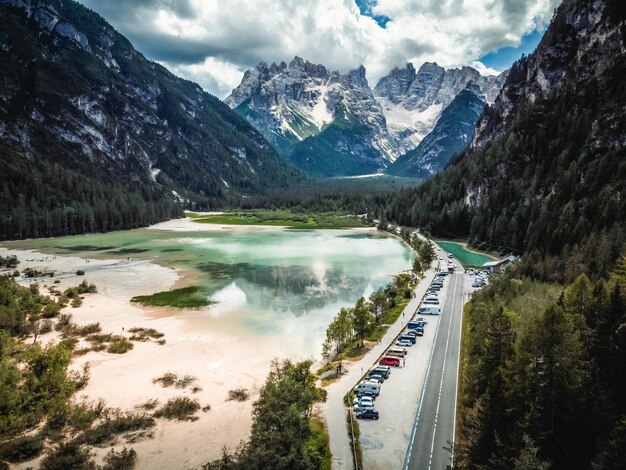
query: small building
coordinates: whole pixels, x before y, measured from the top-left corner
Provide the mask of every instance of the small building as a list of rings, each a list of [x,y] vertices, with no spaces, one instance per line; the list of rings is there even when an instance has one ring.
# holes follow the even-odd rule
[[[481,267],[488,270],[492,273],[505,271],[508,266],[517,261],[517,257],[510,255],[500,260],[492,261],[483,264]]]

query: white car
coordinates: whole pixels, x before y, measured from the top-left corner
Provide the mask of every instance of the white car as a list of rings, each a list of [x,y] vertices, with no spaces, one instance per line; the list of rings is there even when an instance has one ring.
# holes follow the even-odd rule
[[[355,407],[358,406],[364,407],[367,406],[373,407],[374,405],[374,400],[372,397],[366,396],[362,396],[362,397],[354,399],[353,404]]]
[[[410,341],[406,340],[399,340],[395,343],[397,346],[406,347],[410,347],[414,344]]]

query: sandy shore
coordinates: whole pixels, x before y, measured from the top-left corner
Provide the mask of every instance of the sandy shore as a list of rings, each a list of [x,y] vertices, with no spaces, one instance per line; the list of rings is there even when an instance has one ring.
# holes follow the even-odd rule
[[[90,352],[75,359],[71,367],[80,370],[87,361],[91,368],[91,377],[86,388],[74,397],[78,401],[104,399],[109,406],[130,410],[150,399],[157,399],[162,403],[172,397],[185,395],[199,400],[202,406],[211,405],[211,411],[198,413],[200,420],[193,422],[175,422],[159,419],[153,438],[131,445],[138,452],[138,469],[193,468],[220,457],[222,446],[234,447],[248,436],[251,423],[251,404],[257,397],[269,369],[269,363],[276,351],[276,345],[261,338],[253,342],[236,331],[206,321],[207,312],[143,308],[129,302],[133,296],[167,290],[181,282],[180,272],[148,261],[83,259],[70,256],[52,256],[29,250],[15,250],[0,247],[0,256],[16,254],[21,262],[18,267],[20,271],[28,267],[54,271],[60,290],[76,285],[84,279],[97,285],[98,293],[86,295],[82,307],[65,309],[79,325],[100,322],[103,332],[128,335],[128,329],[135,326],[153,328],[165,334],[166,345],[136,342],[134,349],[121,355],[98,352]],[[151,381],[167,372],[197,377],[201,391],[193,395],[189,389],[163,388]],[[248,388],[252,399],[243,403],[226,401],[228,391],[238,387]],[[53,278],[32,280],[20,278],[20,284],[27,285],[37,281],[46,294],[45,285],[52,286]],[[43,344],[55,339],[55,332],[40,337]],[[186,222],[176,220],[164,225],[175,226]],[[77,269],[85,270],[85,276],[76,276]],[[96,452],[100,457],[109,450],[105,448]],[[17,468],[31,467],[34,462],[28,462]],[[119,447],[125,442],[118,438]],[[212,324],[214,329],[209,329],[206,324]]]
[[[178,232],[201,232],[224,231],[235,231],[239,232],[252,231],[264,231],[291,230],[286,226],[249,225],[233,225],[221,224],[201,223],[195,222],[190,218],[182,218],[180,219],[175,219],[155,224],[145,228],[156,230],[164,230]],[[351,231],[356,231],[377,232],[377,227],[358,227],[350,228]],[[217,212],[201,214],[210,214],[217,215],[222,214]]]

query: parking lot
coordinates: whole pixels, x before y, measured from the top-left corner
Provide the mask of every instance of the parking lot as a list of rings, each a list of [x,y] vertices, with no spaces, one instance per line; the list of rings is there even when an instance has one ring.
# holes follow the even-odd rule
[[[406,348],[408,352],[403,367],[398,368],[392,367],[390,377],[380,386],[380,394],[375,401],[375,407],[379,414],[379,420],[359,420],[361,435],[360,439],[363,450],[363,460],[364,468],[375,469],[402,468],[418,405],[418,401],[424,382],[433,345],[441,315],[420,315],[428,322],[424,329],[424,336],[417,338],[416,344]],[[440,307],[442,307],[449,289],[450,280],[446,278],[444,286],[439,292]],[[470,276],[458,277],[458,283]],[[444,260],[443,266],[447,266],[447,261]],[[412,319],[407,317],[405,323]]]

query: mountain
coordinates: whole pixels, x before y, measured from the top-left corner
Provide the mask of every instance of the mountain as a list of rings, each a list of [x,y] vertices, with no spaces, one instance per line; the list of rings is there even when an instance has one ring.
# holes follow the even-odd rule
[[[480,116],[470,148],[458,161],[414,191],[406,191],[394,198],[387,213],[388,218],[405,225],[422,227],[440,235],[469,238],[474,245],[529,253],[527,268],[543,279],[572,281],[583,269],[590,275],[605,273],[619,254],[625,239],[626,223],[626,90],[624,79],[626,67],[626,8],[617,0],[589,2],[578,0],[568,0],[563,2],[535,52],[514,64],[498,97]]]
[[[71,0],[0,0],[0,186],[3,196],[0,200],[0,238],[50,235],[135,227],[178,215],[182,204],[208,208],[299,179],[301,175],[282,160],[260,134],[218,99],[206,93],[196,84],[176,77],[163,67],[148,60],[98,15]]]
[[[402,154],[414,149],[433,129],[445,108],[471,83],[478,87],[487,103],[493,103],[507,77],[507,71],[497,76],[483,76],[474,68],[466,66],[459,69],[446,69],[436,64],[426,62],[416,71],[412,63],[407,63],[403,69],[396,68],[387,76],[381,78],[374,89],[374,95],[382,107],[390,134],[395,138],[398,152]]]
[[[241,83],[225,101],[230,106],[240,115],[244,117],[270,141],[280,153],[300,168],[315,176],[337,176],[372,173],[382,170],[393,157],[392,145],[388,140],[385,118],[368,85],[364,67],[359,68],[344,75],[328,70],[322,65],[313,64],[296,56],[289,64],[284,63],[268,65],[262,62],[245,73]]]
[[[268,65],[262,62],[246,72],[239,86],[235,88],[225,102],[263,134],[281,154],[301,169],[314,176],[341,176],[373,173],[382,171],[401,155],[414,148],[432,130],[442,111],[472,81],[489,100],[493,101],[506,74],[495,77],[484,77],[471,67],[447,70],[434,64],[424,64],[417,73],[410,63],[403,69],[394,69],[390,75],[381,79],[374,90],[369,87],[364,68],[360,67],[345,75],[329,71],[322,65],[313,64],[296,56],[289,64],[284,63]]]
[[[420,142],[416,148],[407,152],[392,163],[385,172],[392,175],[411,177],[427,178],[443,170],[454,155],[462,153],[469,145],[473,136],[475,126],[485,106],[485,98],[478,86],[470,82],[466,88],[457,95],[441,114],[433,130]]]

